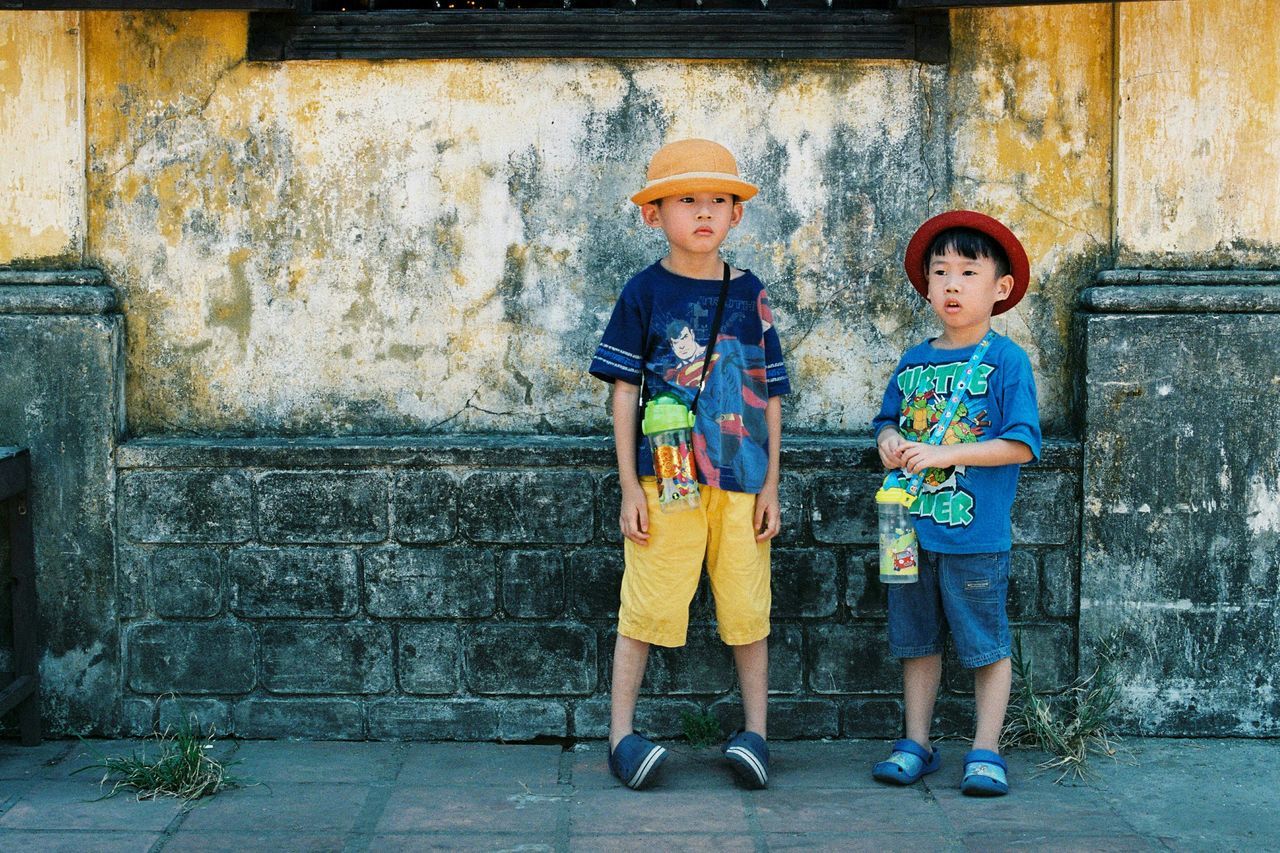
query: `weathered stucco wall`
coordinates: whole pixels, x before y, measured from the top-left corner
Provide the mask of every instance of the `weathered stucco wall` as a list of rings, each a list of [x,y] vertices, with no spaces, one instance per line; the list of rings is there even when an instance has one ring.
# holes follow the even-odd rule
[[[908,288],[898,266],[905,239],[924,216],[959,202],[993,207],[1023,228],[1037,261],[1037,291],[1003,328],[1036,355],[1049,431],[1066,431],[1071,383],[1066,357],[1068,308],[1078,284],[1090,279],[1107,218],[1107,132],[1094,132],[1109,112],[1107,51],[1070,33],[1106,30],[1110,17],[1091,8],[1045,39],[1048,11],[960,15],[953,69],[902,62],[346,62],[263,64],[243,62],[247,18],[237,14],[98,14],[87,16],[90,252],[123,290],[128,318],[129,422],[134,433],[354,433],[446,430],[607,431],[603,389],[582,371],[624,278],[662,251],[626,200],[652,151],[665,139],[700,134],[725,140],[763,190],[727,251],[770,283],[798,392],[788,402],[788,422],[803,431],[863,431],[898,351],[930,330],[930,314]],[[953,190],[949,150],[952,136],[961,178]],[[998,127],[1010,113],[1019,121],[1012,132]],[[997,51],[988,29],[1005,34]]]
[[[1174,3],[1119,4],[1117,196],[1118,267],[1280,267],[1280,136],[1280,6],[1268,0],[1186,0]]]
[[[76,264],[83,250],[85,227],[85,171],[81,42],[78,13],[39,13],[4,11],[0,13],[0,152],[0,264]]]
[[[1032,263],[1032,283],[1019,308],[993,320],[994,328],[1019,342],[1029,352],[1036,372],[1043,425],[1048,432],[1077,430],[1071,416],[1078,364],[1070,343],[1070,326],[1078,292],[1093,281],[1096,271],[1110,265],[1112,110],[1111,8],[1105,4],[973,11],[953,14],[949,130],[952,141],[950,206],[985,211],[1007,223],[1023,241]]]

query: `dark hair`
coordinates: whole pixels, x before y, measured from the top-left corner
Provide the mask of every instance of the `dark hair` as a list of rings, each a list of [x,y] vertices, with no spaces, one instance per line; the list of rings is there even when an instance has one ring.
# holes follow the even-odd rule
[[[933,258],[951,250],[969,259],[988,258],[995,262],[997,279],[1010,274],[1010,264],[1007,254],[996,240],[984,232],[969,227],[953,227],[940,232],[931,242],[924,257],[926,275]]]
[[[693,331],[687,322],[680,320],[673,320],[668,323],[666,327],[666,337],[670,340],[675,340],[681,336],[687,328],[691,332]]]

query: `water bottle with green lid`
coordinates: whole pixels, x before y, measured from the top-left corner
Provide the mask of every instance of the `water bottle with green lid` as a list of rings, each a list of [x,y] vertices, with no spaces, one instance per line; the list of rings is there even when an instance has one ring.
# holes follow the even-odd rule
[[[645,407],[641,430],[649,440],[658,487],[660,508],[665,512],[673,512],[696,508],[701,504],[693,453],[693,427],[696,415],[674,394],[664,393],[650,400]]]

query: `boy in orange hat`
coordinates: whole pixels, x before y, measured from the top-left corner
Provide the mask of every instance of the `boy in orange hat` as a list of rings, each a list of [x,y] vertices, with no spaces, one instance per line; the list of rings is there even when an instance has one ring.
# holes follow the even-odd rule
[[[905,261],[907,276],[941,321],[943,333],[908,350],[894,371],[872,427],[884,468],[923,475],[923,486],[911,509],[920,548],[918,582],[894,584],[888,590],[888,632],[891,653],[903,661],[906,737],[895,742],[890,757],[874,766],[874,779],[904,786],[941,767],[940,750],[930,744],[929,729],[941,676],[944,635],[949,632],[961,665],[974,671],[976,708],[974,748],[965,756],[961,791],[970,795],[1001,795],[1008,792],[1007,767],[997,748],[1011,687],[1011,643],[1006,608],[1011,542],[1011,509],[1021,465],[1039,456],[1041,440],[1034,380],[1028,356],[1018,345],[991,330],[991,317],[1015,307],[1030,282],[1027,255],[1015,235],[994,218],[970,211],[951,211],[924,222],[908,244]],[[941,441],[926,440],[936,431]]]
[[[646,186],[632,197],[646,225],[663,231],[668,243],[668,254],[631,278],[623,288],[590,367],[591,375],[613,384],[612,411],[622,499],[620,516],[625,563],[613,664],[609,767],[623,783],[638,790],[649,784],[668,751],[633,730],[634,712],[651,644],[673,648],[685,645],[690,605],[705,562],[714,597],[720,638],[734,649],[746,723],[723,747],[724,754],[745,784],[762,789],[769,782],[766,714],[770,586],[770,541],[779,530],[780,396],[789,392],[787,375],[765,288],[752,272],[733,268],[719,257],[720,245],[743,217],[743,205],[758,189],[740,178],[731,152],[709,140],[689,139],[664,145],[651,159]],[[661,394],[673,395],[694,410],[693,449],[701,501],[698,508],[662,513],[651,452],[638,427],[643,404]]]

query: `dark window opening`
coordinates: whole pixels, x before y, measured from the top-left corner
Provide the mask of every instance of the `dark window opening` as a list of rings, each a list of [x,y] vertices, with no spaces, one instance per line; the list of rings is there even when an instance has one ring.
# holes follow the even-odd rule
[[[337,58],[507,58],[511,57],[642,58],[906,59],[931,63],[945,63],[949,48],[949,19],[946,11],[900,11],[897,0],[298,0],[304,5],[291,13],[255,12],[250,25],[249,59],[266,61]]]

